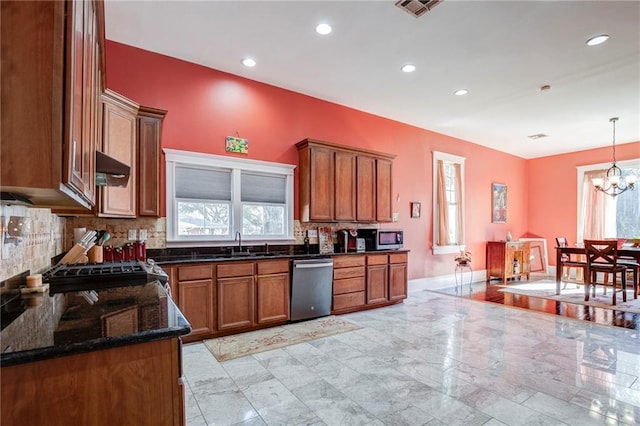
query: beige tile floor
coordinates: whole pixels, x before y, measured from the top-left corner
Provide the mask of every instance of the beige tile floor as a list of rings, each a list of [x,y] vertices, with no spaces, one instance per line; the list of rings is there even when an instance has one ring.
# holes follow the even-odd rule
[[[346,315],[348,319],[363,325],[362,329],[220,363],[213,357],[202,343],[184,345],[183,364],[186,381],[186,425],[488,425],[631,425],[640,424],[640,331],[597,324],[574,319],[425,291],[410,293],[404,304]]]

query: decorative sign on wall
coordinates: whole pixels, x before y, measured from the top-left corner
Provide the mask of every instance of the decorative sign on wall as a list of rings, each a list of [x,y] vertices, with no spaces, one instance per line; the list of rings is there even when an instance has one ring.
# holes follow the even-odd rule
[[[249,143],[248,139],[242,138],[238,136],[226,136],[226,144],[225,148],[227,152],[232,152],[237,153],[248,154],[248,149]]]

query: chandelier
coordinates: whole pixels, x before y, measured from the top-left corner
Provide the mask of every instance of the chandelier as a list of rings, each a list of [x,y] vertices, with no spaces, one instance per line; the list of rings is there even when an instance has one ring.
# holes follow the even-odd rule
[[[615,150],[615,124],[619,117],[612,117],[609,121],[613,123],[613,162],[611,167],[606,171],[606,184],[609,185],[605,187],[605,179],[601,178],[593,178],[592,181],[596,191],[600,191],[610,196],[615,197],[629,189],[633,190],[636,180],[636,176],[634,175],[622,176],[622,170],[616,165]]]

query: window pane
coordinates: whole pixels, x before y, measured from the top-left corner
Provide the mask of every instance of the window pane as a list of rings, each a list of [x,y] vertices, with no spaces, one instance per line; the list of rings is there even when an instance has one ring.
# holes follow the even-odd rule
[[[623,194],[615,198],[616,204],[616,237],[623,238],[630,238],[640,236],[640,191],[635,190],[629,190]],[[627,176],[633,174],[640,177],[640,168],[622,168],[622,175]]]
[[[230,204],[222,202],[214,202],[182,201],[178,200],[178,235],[230,235]]]
[[[285,235],[285,205],[266,205],[243,203],[243,225],[242,234],[255,236],[259,235],[274,236],[280,236]]]

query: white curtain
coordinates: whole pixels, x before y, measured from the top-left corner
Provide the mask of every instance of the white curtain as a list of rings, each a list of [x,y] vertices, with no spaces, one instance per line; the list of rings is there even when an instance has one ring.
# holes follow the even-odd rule
[[[584,175],[582,191],[582,202],[580,208],[579,217],[583,217],[582,232],[583,239],[603,239],[609,237],[615,237],[615,203],[613,198],[599,191],[595,191],[592,181],[593,178],[606,178],[606,170],[594,170],[590,171],[585,171]]]

